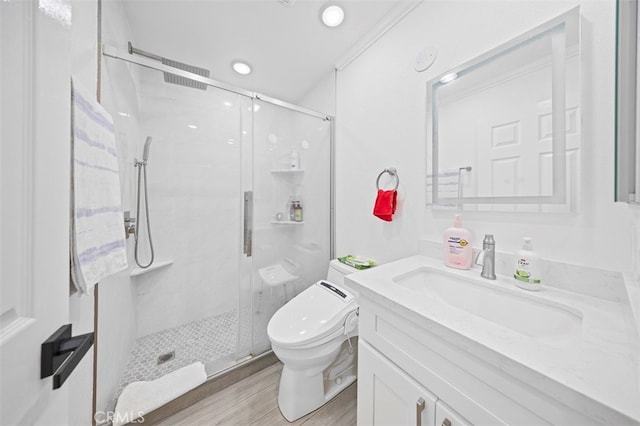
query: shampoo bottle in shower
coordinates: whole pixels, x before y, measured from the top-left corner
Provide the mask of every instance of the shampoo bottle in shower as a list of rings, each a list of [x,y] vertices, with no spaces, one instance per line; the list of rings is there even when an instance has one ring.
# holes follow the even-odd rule
[[[444,233],[444,253],[445,265],[452,268],[461,269],[470,269],[472,265],[473,256],[472,239],[472,235],[470,231],[462,227],[460,214],[456,213],[454,217],[454,226],[447,229]]]
[[[301,204],[299,200],[296,200],[294,206],[294,221],[297,222],[302,222],[303,220],[303,210]]]

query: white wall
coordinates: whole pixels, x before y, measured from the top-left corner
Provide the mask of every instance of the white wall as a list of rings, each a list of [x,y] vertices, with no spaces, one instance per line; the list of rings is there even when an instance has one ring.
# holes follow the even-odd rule
[[[323,76],[317,83],[313,85],[313,88],[303,95],[297,103],[299,106],[327,114],[335,117],[336,103],[336,73],[335,69],[332,69]]]
[[[444,230],[451,225],[451,213],[431,210],[425,206],[426,81],[578,5],[584,18],[583,45],[587,67],[583,71],[582,124],[582,203],[579,214],[486,213],[470,212],[463,214],[463,224],[475,234],[474,247],[480,246],[483,233],[495,234],[498,250],[510,252],[517,249],[523,235],[533,237],[537,251],[547,258],[616,270],[631,270],[630,213],[626,205],[613,203],[614,179],[614,62],[615,1],[430,1],[426,0],[338,75],[337,88],[337,214],[338,254],[352,253],[370,256],[379,261],[393,260],[416,252],[418,238],[440,241]],[[382,168],[396,166],[401,180],[399,209],[392,223],[384,223],[371,215],[375,194],[375,178]],[[438,48],[438,57],[433,67],[422,73],[415,72],[412,66],[416,53],[430,44]]]

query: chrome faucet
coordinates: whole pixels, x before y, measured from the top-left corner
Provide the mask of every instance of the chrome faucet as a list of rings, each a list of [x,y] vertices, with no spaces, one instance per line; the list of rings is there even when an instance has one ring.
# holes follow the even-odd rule
[[[492,234],[485,234],[483,242],[483,248],[478,255],[476,259],[476,264],[482,265],[482,269],[481,276],[487,279],[494,280],[496,279],[495,270],[495,241]]]

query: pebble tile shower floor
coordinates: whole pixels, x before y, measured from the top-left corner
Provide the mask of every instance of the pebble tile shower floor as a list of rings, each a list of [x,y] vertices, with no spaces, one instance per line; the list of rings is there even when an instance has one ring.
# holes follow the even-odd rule
[[[238,314],[236,309],[228,312],[160,331],[137,339],[125,372],[122,377],[116,397],[118,397],[126,385],[132,382],[153,380],[187,365],[199,361],[205,363],[232,356],[236,350],[237,340]],[[163,363],[158,366],[158,357],[175,350],[175,357]]]

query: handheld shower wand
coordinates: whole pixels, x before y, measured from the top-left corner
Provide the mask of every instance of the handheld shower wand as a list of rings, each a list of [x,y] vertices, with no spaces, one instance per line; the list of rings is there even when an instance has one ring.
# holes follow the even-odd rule
[[[150,136],[149,135],[146,139],[143,150],[143,158],[142,156],[143,162],[147,162],[149,157],[149,149],[152,141],[152,137]]]
[[[135,242],[134,255],[136,263],[140,268],[147,268],[154,262],[154,250],[152,241],[151,230],[149,219],[148,197],[147,184],[146,167],[148,162],[150,145],[152,141],[152,137],[148,136],[144,144],[142,161],[135,160],[134,166],[138,168],[137,191],[137,201],[136,216],[138,219],[138,225],[135,230],[134,237]],[[149,241],[151,256],[149,263],[144,265],[139,261],[138,248],[140,221],[140,197],[142,176],[144,179],[144,195],[145,211],[147,232]]]

